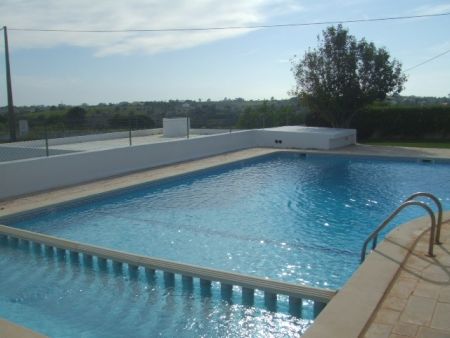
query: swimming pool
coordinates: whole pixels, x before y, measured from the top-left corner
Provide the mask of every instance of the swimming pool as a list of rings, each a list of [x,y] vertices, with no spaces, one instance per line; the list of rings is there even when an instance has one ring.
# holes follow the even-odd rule
[[[1,223],[56,236],[137,253],[205,266],[314,286],[340,288],[357,267],[361,245],[368,233],[407,197],[414,192],[424,190],[441,197],[445,210],[450,207],[450,171],[447,163],[423,163],[415,161],[395,161],[391,159],[329,156],[292,153],[275,154],[132,189],[125,194],[112,195],[67,207],[59,207],[29,216],[7,219]],[[226,326],[239,328],[242,323],[253,320],[264,325],[249,324],[250,327],[273,327],[275,332],[282,327],[302,331],[310,322],[281,314],[267,313],[255,307],[250,308],[253,314],[245,315],[249,308],[230,309],[219,302],[210,306],[216,315],[227,308],[232,318],[225,317]],[[410,209],[398,218],[399,223],[423,213],[420,210]],[[203,332],[210,334],[217,333],[206,327],[205,331],[182,331],[193,336]],[[176,333],[180,326],[171,322],[166,329]],[[182,323],[186,313],[182,312],[174,322]],[[190,318],[195,321],[205,320],[201,315]]]

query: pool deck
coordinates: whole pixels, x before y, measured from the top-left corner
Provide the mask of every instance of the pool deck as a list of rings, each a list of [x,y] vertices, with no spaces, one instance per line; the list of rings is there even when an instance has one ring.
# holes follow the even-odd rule
[[[400,268],[396,278],[382,300],[363,337],[368,338],[398,338],[402,337],[433,338],[450,338],[450,220],[442,225],[441,240],[443,244],[435,246],[435,257],[431,258],[426,255],[429,231],[423,234],[413,249],[406,261]]]
[[[428,258],[424,256],[428,237],[426,232],[420,231],[421,237],[419,241],[409,241],[408,254],[404,254],[406,261],[396,262],[391,269],[395,269],[395,277],[390,279],[381,292],[381,302],[377,300],[376,311],[362,323],[358,323],[364,328],[354,335],[340,334],[335,330],[332,336],[337,338],[362,337],[370,338],[375,337],[400,338],[398,337],[450,338],[450,213],[446,213],[441,235],[442,246],[435,246],[436,258]],[[0,201],[0,217],[19,212],[85,197],[135,185],[154,180],[161,179],[275,152],[281,149],[263,148],[255,148],[167,166],[83,184],[12,199]],[[334,154],[426,158],[450,159],[450,149],[414,148],[363,145],[355,145],[333,151],[319,151],[297,150],[292,151]],[[326,337],[313,334],[321,331],[313,325],[313,332],[307,331],[306,337]],[[7,322],[0,321],[0,333],[8,326]],[[358,299],[347,299],[347,305],[358,304]],[[340,308],[341,313],[345,314],[346,308]],[[321,315],[327,313],[328,306]],[[382,257],[389,262],[389,257]],[[415,239],[419,235],[416,230]],[[415,248],[409,253],[411,247]]]

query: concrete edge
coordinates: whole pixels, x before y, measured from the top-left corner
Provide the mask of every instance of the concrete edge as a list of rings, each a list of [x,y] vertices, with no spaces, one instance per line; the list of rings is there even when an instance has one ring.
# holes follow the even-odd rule
[[[0,337],[11,338],[48,338],[48,337],[39,333],[33,331],[27,328],[23,327],[11,322],[4,319],[0,318]]]
[[[417,242],[421,236],[427,235],[430,227],[428,215],[403,224],[391,231],[382,243],[372,252],[344,286],[320,314],[313,324],[306,332],[303,338],[319,338],[328,337],[343,338],[360,337],[366,329],[386,293]],[[450,219],[450,212],[444,212],[443,222]]]

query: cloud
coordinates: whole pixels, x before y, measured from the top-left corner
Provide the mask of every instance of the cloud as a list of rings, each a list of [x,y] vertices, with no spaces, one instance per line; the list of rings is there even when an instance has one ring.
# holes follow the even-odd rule
[[[450,4],[446,3],[448,4],[440,4],[426,5],[415,8],[413,11],[416,15],[430,15],[443,13],[450,12]]]
[[[83,30],[112,30],[197,27],[242,26],[264,24],[277,17],[301,11],[301,7],[296,0],[231,0],[227,1],[219,0],[126,0],[46,0],[3,0],[0,4],[0,22],[11,28],[33,28]],[[152,54],[166,51],[189,48],[218,40],[235,37],[252,31],[251,30],[221,30],[188,32],[114,33],[71,33],[49,32],[26,32],[12,31],[11,48],[44,48],[65,45],[93,48],[97,57],[113,54],[129,54],[139,52]]]

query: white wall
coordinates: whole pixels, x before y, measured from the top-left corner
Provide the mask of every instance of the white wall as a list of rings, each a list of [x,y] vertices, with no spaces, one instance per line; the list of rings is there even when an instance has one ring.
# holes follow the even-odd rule
[[[189,129],[190,129],[190,122],[188,118],[182,117],[184,118],[163,118],[163,136],[166,137],[186,137]]]
[[[65,155],[0,163],[0,199],[2,199],[80,183],[145,169],[214,155],[243,149],[256,147],[255,131],[241,131],[232,133],[166,142],[87,152],[83,152]]]
[[[357,138],[356,134],[356,130],[355,129],[354,133],[347,133],[347,134],[337,138],[333,138],[329,140],[329,149],[334,149],[338,148],[352,144],[356,144]]]
[[[314,149],[318,149],[329,150],[329,138],[321,134],[317,133],[311,133],[311,134],[281,131],[267,130],[259,130],[258,139],[258,145],[262,147],[289,148]],[[276,143],[275,140],[282,141],[282,143]]]
[[[7,162],[0,163],[0,200],[12,197],[90,181],[150,168],[219,154],[243,149],[256,147],[329,149],[355,143],[355,131],[349,130],[325,133],[311,132],[296,132],[273,130],[255,130],[239,131],[201,137],[111,149],[75,153],[49,157]],[[283,143],[276,143],[275,140],[281,140]]]

